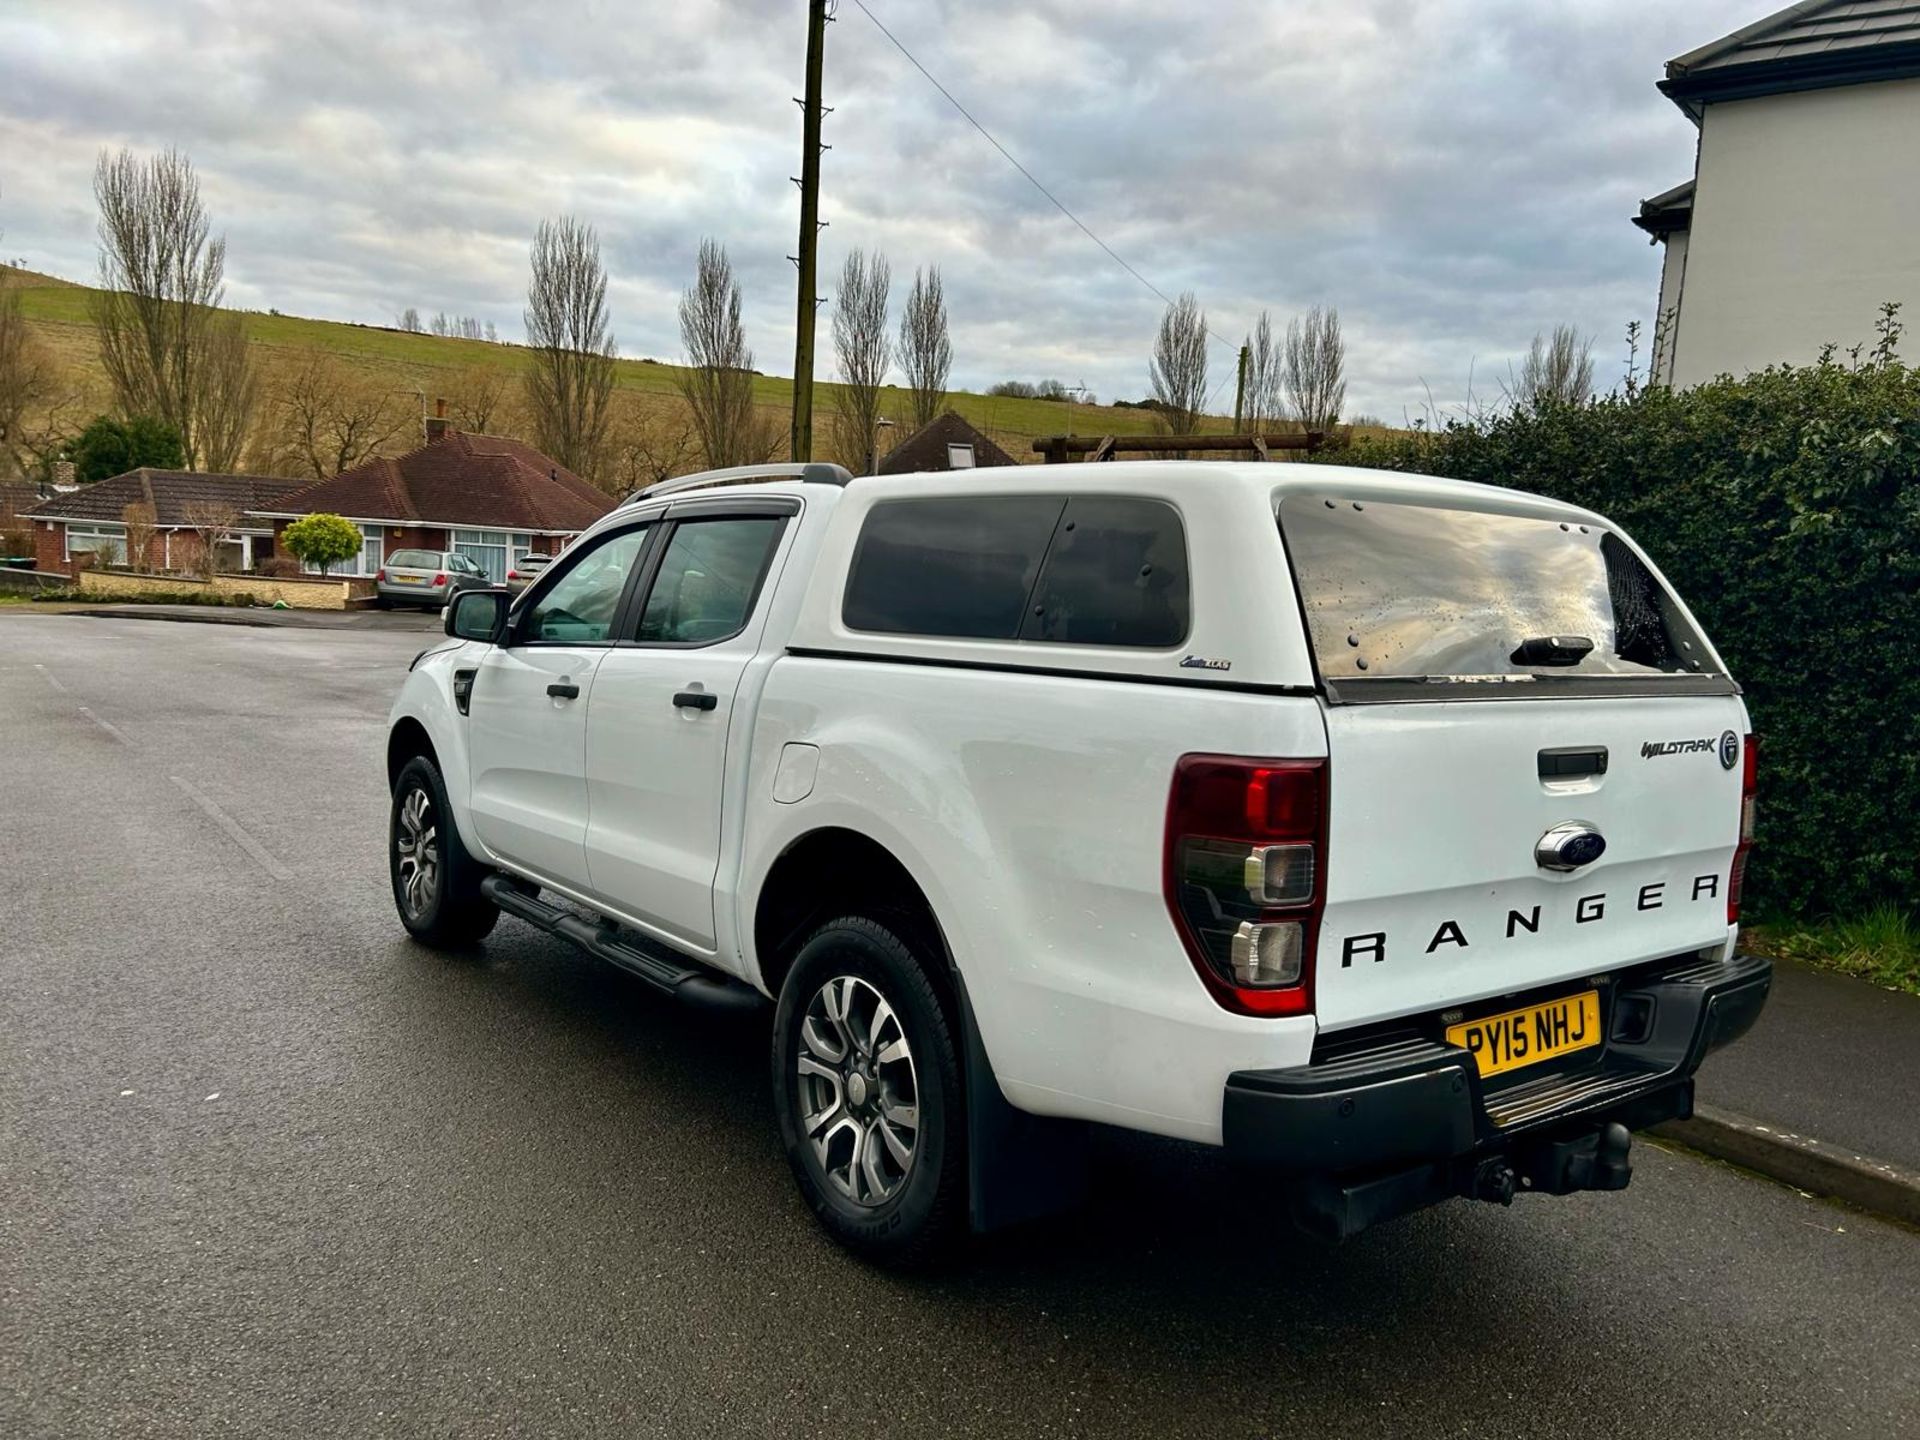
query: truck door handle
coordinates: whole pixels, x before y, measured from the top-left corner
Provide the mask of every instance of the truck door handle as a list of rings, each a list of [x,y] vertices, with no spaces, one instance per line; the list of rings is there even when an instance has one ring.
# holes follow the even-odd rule
[[[693,709],[701,711],[711,711],[717,708],[718,694],[711,692],[686,690],[675,694],[672,702],[677,708]]]
[[[551,697],[570,700],[577,699],[580,693],[580,688],[577,684],[568,682],[554,682],[547,686],[546,693]]]

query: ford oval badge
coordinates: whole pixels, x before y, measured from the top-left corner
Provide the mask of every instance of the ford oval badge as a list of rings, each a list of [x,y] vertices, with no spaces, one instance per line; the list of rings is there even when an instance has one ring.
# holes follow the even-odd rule
[[[1738,762],[1740,755],[1740,737],[1732,730],[1726,730],[1720,738],[1718,750],[1720,761],[1724,769],[1731,770]]]
[[[1569,872],[1591,864],[1600,858],[1606,847],[1604,837],[1587,822],[1573,821],[1555,826],[1542,836],[1535,847],[1535,860],[1540,867],[1554,871]]]

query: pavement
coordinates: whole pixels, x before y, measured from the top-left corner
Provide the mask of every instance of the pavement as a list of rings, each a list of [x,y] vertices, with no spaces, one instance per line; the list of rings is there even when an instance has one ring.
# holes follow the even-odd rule
[[[1698,1093],[1701,1103],[1761,1120],[1794,1134],[1815,1137],[1830,1147],[1883,1161],[1920,1175],[1920,998],[1786,962],[1776,962],[1773,992],[1758,1022],[1745,1040],[1715,1055],[1702,1070]]]
[[[1110,1136],[1100,1143],[1095,1201],[1077,1215],[978,1247],[963,1267],[903,1279],[853,1262],[819,1234],[794,1191],[771,1124],[765,1018],[697,1015],[513,920],[467,959],[415,948],[393,919],[384,870],[383,717],[419,637],[370,629],[266,630],[0,613],[0,876],[0,1436],[261,1435],[1019,1436],[1428,1435],[1892,1436],[1920,1433],[1920,1235],[1687,1153],[1641,1142],[1627,1192],[1438,1207],[1329,1250],[1289,1236],[1258,1190],[1197,1148]],[[1864,1071],[1847,1050],[1823,1073],[1826,1089],[1858,1085]],[[1763,1043],[1764,1027],[1709,1068]]]

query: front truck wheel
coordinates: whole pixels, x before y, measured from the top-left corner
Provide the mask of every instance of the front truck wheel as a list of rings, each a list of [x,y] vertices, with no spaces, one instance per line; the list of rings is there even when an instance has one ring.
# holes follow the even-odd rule
[[[500,913],[482,894],[479,887],[487,871],[467,850],[459,837],[441,775],[430,758],[417,756],[407,762],[394,781],[390,818],[390,876],[395,903],[402,923],[415,939],[435,948],[461,948],[478,942],[492,931]]]
[[[773,1087],[781,1139],[802,1193],[824,1227],[844,1246],[868,1259],[899,1265],[924,1264],[951,1248],[966,1228],[968,1201],[965,1111],[958,1046],[932,981],[936,962],[872,918],[849,916],[825,924],[804,943],[781,989],[773,1033]]]

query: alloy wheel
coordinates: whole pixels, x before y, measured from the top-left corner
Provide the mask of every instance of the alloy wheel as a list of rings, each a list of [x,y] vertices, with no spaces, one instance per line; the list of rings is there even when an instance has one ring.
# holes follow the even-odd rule
[[[795,1096],[800,1127],[830,1184],[844,1197],[865,1209],[879,1206],[897,1194],[909,1176],[916,1156],[919,1124],[919,1094],[913,1053],[901,1021],[890,1002],[868,979],[843,974],[824,982],[809,1001],[800,1029]]]
[[[432,800],[424,787],[414,786],[403,799],[396,820],[395,845],[398,875],[403,903],[409,918],[417,920],[430,909],[437,893],[439,881],[439,852]]]

